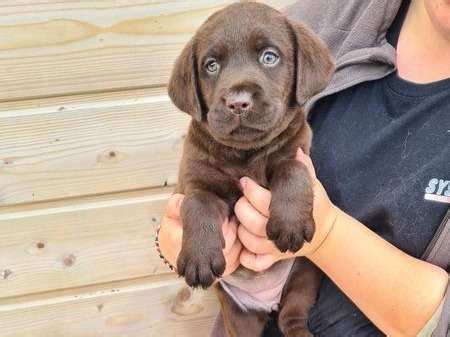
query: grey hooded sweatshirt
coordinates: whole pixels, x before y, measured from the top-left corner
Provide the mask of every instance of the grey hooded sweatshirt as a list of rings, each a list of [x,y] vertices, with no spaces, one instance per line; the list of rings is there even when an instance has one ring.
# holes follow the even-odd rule
[[[301,21],[308,26],[327,43],[336,61],[336,71],[328,87],[322,92],[311,99],[305,109],[310,112],[315,103],[322,98],[336,93],[360,83],[383,78],[396,70],[396,50],[386,39],[386,33],[394,20],[403,0],[301,0],[284,10],[287,16],[294,21]],[[450,291],[448,290],[445,299],[430,321],[418,336],[450,337]],[[448,270],[450,257],[450,218],[447,223],[439,227],[440,237],[433,241],[434,245],[429,247],[425,259]],[[223,323],[219,317],[213,330],[212,337],[224,337]]]

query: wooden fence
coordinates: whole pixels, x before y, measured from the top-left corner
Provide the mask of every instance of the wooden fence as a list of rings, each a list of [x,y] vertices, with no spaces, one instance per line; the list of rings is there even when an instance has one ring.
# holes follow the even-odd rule
[[[213,294],[193,292],[183,286],[183,282],[162,265],[154,249],[154,232],[176,179],[181,147],[189,119],[170,104],[165,87],[175,58],[196,29],[210,13],[234,1],[107,0],[1,0],[0,5],[0,337],[92,337],[207,336],[218,310]],[[291,4],[293,0],[264,1],[278,8]]]

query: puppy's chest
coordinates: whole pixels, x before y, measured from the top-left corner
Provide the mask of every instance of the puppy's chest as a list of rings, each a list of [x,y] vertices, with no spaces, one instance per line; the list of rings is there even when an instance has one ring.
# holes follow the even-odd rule
[[[211,183],[215,186],[215,190],[220,197],[228,202],[232,207],[242,194],[240,184],[240,179],[243,177],[249,177],[260,185],[268,188],[269,180],[267,172],[267,159],[261,159],[254,161],[243,161],[238,163],[234,162],[233,163],[227,162],[212,162],[211,164],[215,172],[213,180]]]
[[[267,187],[269,182],[268,174],[267,170],[268,166],[268,162],[267,158],[262,158],[255,161],[244,161],[240,163],[235,163],[231,165],[219,165],[218,167],[229,179],[239,185],[239,180],[243,177],[248,177],[252,179],[262,186]]]
[[[225,171],[229,177],[231,179],[235,181],[239,181],[239,179],[245,176],[251,178],[261,185],[267,187],[268,183],[267,168],[267,160],[263,159],[253,162],[245,162],[235,165],[229,167],[225,167]]]

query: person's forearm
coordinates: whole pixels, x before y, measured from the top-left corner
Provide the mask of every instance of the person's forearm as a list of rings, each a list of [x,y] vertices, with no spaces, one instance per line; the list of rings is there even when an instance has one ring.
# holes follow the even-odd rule
[[[324,271],[363,312],[370,320],[389,336],[415,336],[430,318],[443,300],[449,277],[445,271],[437,267],[409,256],[378,236],[356,220],[338,209],[338,215],[335,223],[331,231],[320,247],[312,254],[308,258]]]

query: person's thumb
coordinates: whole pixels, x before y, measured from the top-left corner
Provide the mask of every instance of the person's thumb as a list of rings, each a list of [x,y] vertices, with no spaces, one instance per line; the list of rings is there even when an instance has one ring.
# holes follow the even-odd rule
[[[165,215],[170,218],[175,219],[179,219],[180,217],[180,211],[182,202],[184,198],[184,194],[175,194],[173,195],[172,195],[167,204],[166,209]]]
[[[303,152],[301,148],[298,148],[296,156],[296,159],[305,165],[312,179],[314,180],[316,179],[316,175],[315,171],[311,158]]]
[[[265,216],[269,216],[269,207],[271,199],[271,195],[270,191],[264,188],[251,179],[247,177],[240,178],[241,187],[244,195],[253,207],[259,212]]]

